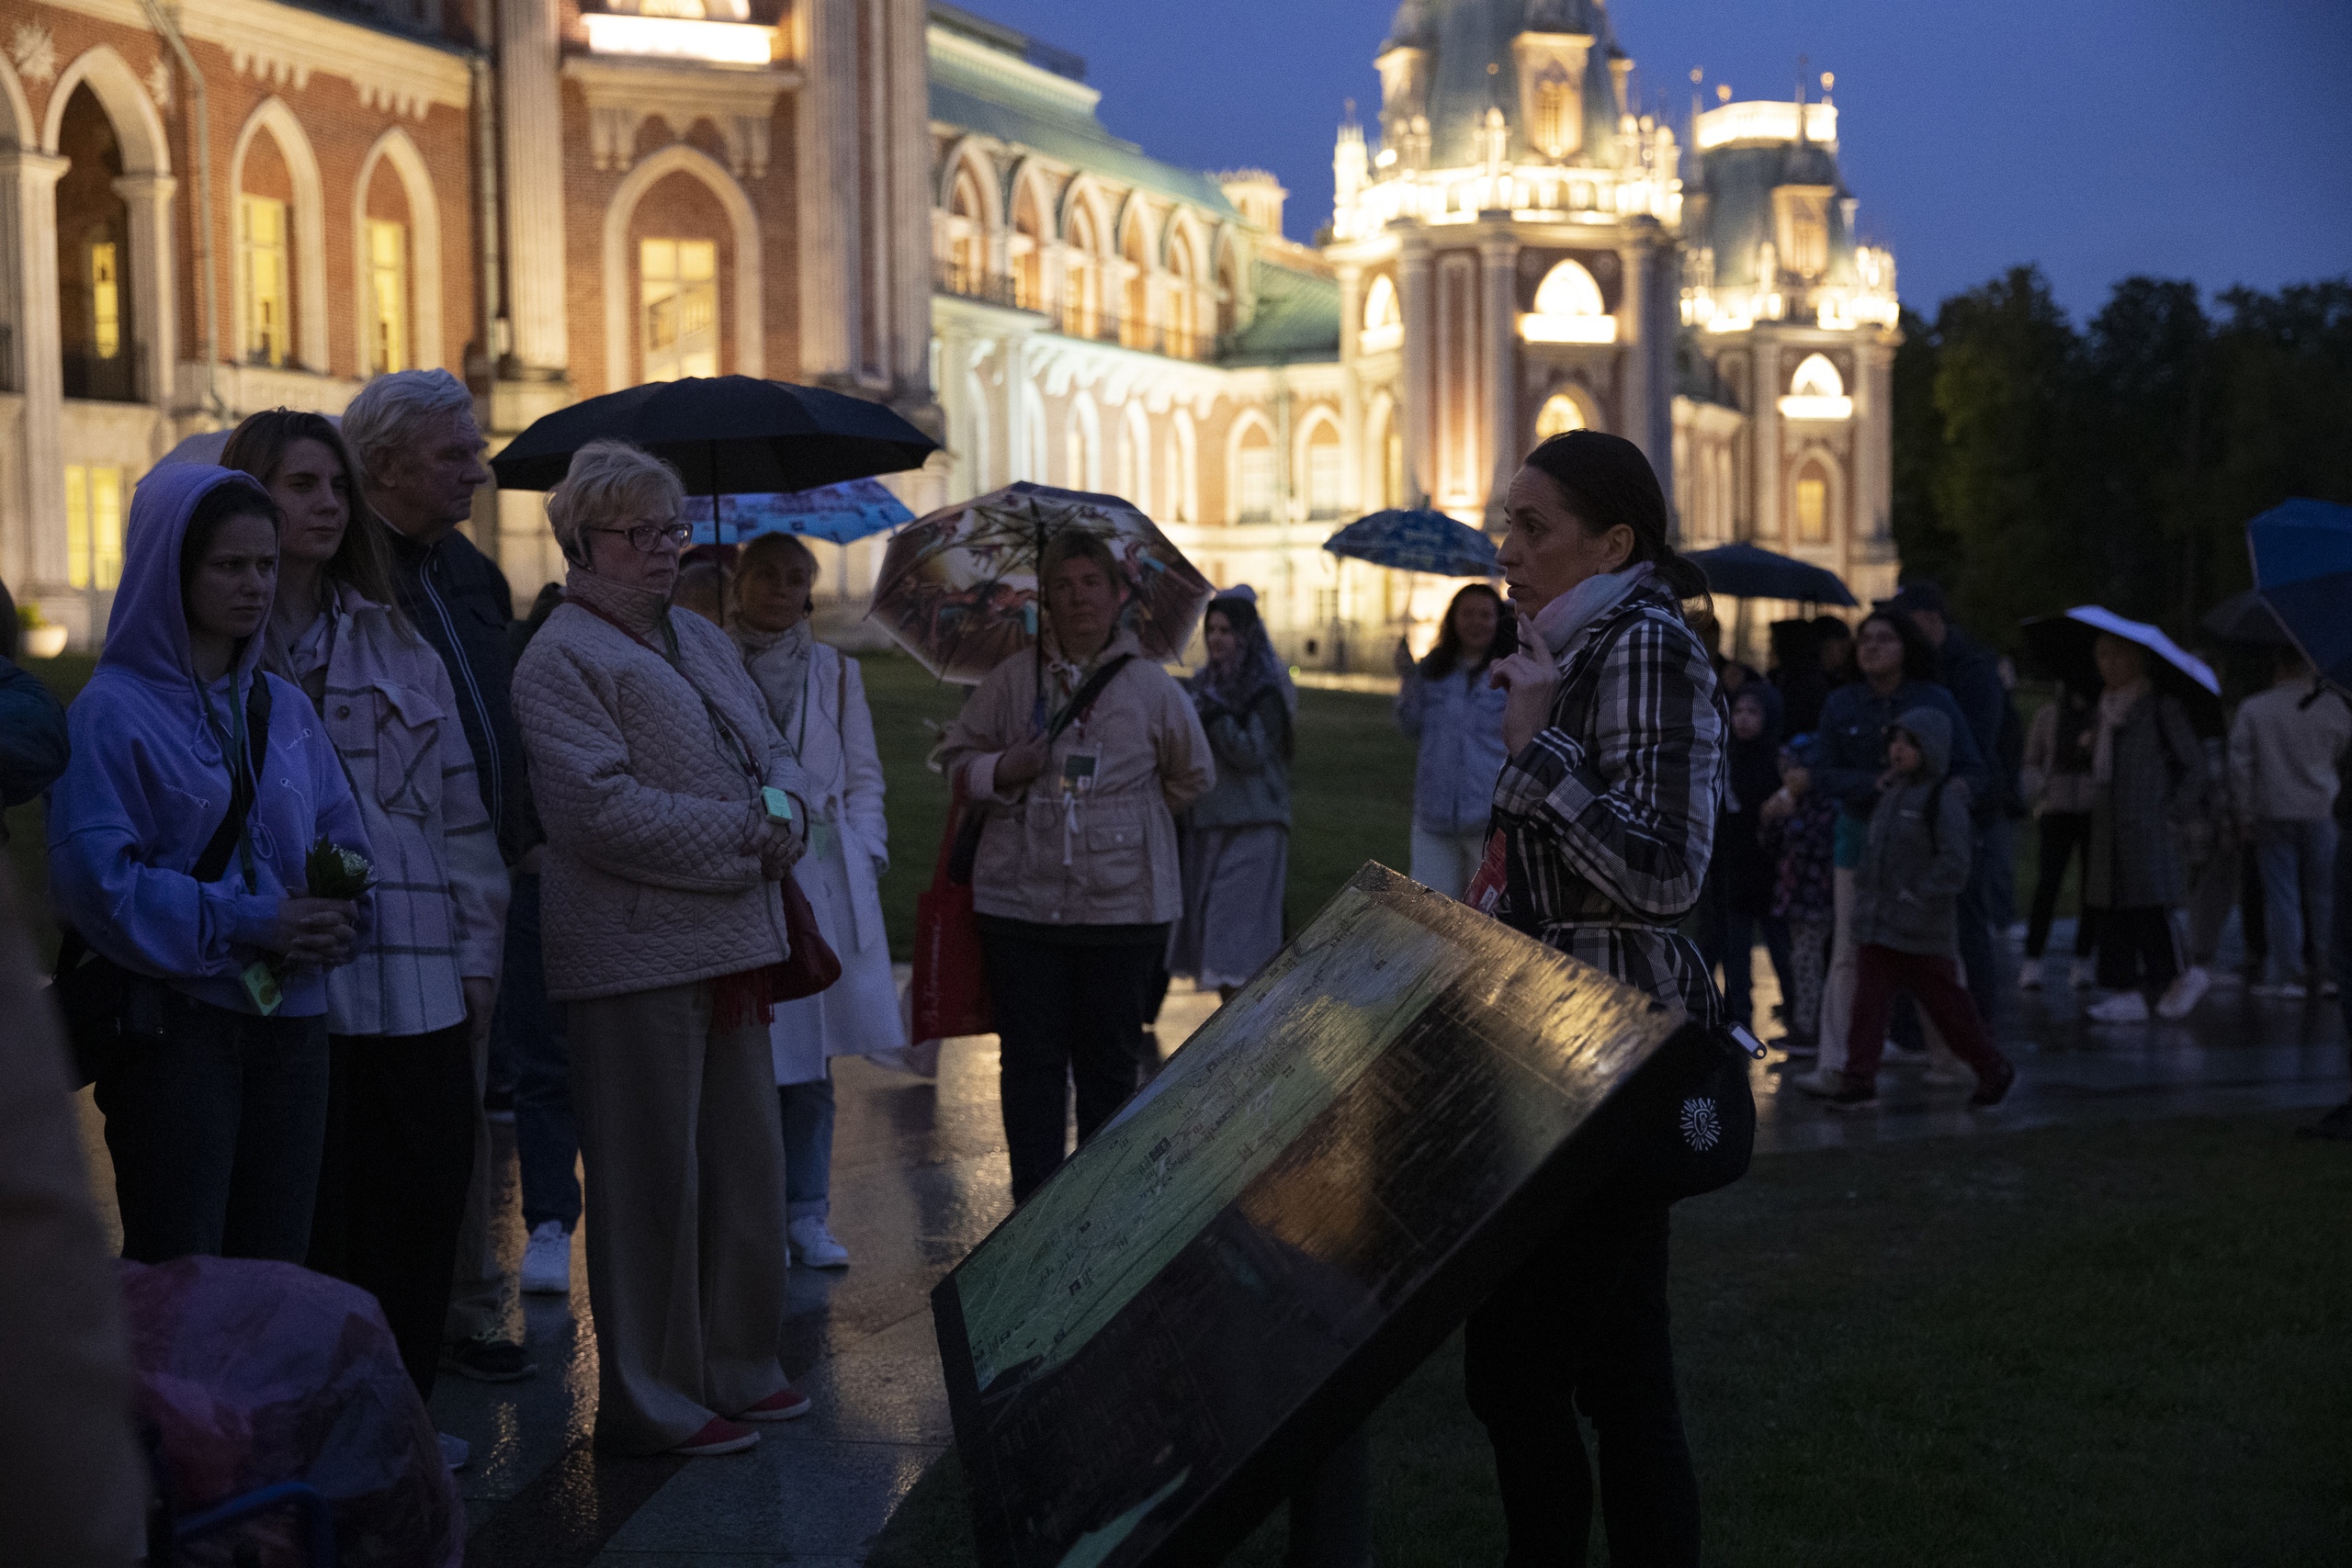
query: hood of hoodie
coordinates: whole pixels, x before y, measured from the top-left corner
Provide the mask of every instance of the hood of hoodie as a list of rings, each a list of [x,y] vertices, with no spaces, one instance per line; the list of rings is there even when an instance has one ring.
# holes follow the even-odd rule
[[[1911,735],[1918,744],[1923,759],[1923,782],[1931,783],[1950,773],[1952,739],[1950,717],[1940,710],[1919,705],[1904,712],[1892,726]]]
[[[180,556],[192,513],[205,496],[221,485],[243,486],[266,504],[268,494],[256,479],[239,471],[206,465],[165,462],[150,470],[135,488],[125,536],[123,574],[116,592],[98,666],[155,684],[195,692],[198,684],[181,588]],[[264,636],[248,637],[235,666],[240,692],[248,685],[261,660]]]

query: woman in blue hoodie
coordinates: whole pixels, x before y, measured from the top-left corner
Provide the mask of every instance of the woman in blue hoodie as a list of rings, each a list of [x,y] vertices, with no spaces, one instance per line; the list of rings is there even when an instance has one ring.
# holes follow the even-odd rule
[[[122,968],[129,1018],[160,1023],[160,1037],[128,1040],[102,1068],[95,1087],[115,1172],[127,1258],[151,1263],[196,1253],[303,1261],[310,1234],[327,1101],[324,970],[349,960],[360,914],[354,903],[305,897],[304,854],[319,838],[368,854],[368,843],[340,765],[302,692],[257,669],[275,586],[278,510],[256,480],[216,467],[159,466],[138,485],[128,525],[123,571],[97,670],[68,714],[73,754],[49,812],[51,887],[56,912],[100,958]]]

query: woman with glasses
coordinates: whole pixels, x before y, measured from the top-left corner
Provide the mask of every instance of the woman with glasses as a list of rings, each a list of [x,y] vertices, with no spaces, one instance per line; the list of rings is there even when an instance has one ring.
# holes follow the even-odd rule
[[[791,1419],[809,1408],[778,1363],[785,1300],[784,1170],[769,1044],[780,967],[790,952],[779,885],[804,851],[808,791],[736,648],[717,626],[670,606],[688,528],[678,520],[683,491],[675,471],[636,446],[605,440],[582,447],[546,505],[569,566],[563,600],[530,643],[516,671],[514,699],[549,847],[544,882],[546,979],[549,999],[566,1004],[572,1093],[591,1213],[586,1264],[599,1355],[598,1445],[623,1452],[711,1455],[751,1448],[760,1422]]]

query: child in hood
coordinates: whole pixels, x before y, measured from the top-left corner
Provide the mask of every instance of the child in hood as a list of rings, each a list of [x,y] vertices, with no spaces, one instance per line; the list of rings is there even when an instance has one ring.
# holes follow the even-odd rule
[[[1890,1004],[1898,988],[1911,991],[1957,1056],[1976,1071],[1979,1085],[1970,1103],[1984,1108],[1997,1104],[2016,1079],[2016,1070],[1993,1045],[1961,979],[1958,965],[1957,899],[1969,875],[1971,847],[1968,787],[1948,775],[1953,730],[1948,714],[1925,706],[1907,709],[1887,731],[1888,760],[1855,882],[1855,935],[1860,953],[1847,1066],[1840,1086],[1828,1097],[1833,1110],[1861,1110],[1876,1105],[1875,1077],[1884,1043]]]
[[[150,1264],[194,1254],[304,1261],[327,1108],[324,969],[349,961],[364,907],[305,895],[304,854],[321,838],[366,856],[370,847],[344,773],[303,692],[257,668],[275,586],[279,511],[257,481],[220,468],[174,463],[152,470],[132,498],[121,577],[96,672],[68,712],[73,752],[49,812],[51,893],[56,912],[119,977],[129,1021],[160,1028],[161,1040],[130,1042],[101,1066],[95,1088],[115,1171],[127,1258]]]

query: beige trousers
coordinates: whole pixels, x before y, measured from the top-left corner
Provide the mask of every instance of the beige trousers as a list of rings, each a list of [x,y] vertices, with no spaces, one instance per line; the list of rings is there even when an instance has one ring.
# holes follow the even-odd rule
[[[601,1367],[596,1442],[622,1452],[656,1453],[693,1437],[714,1415],[732,1416],[787,1385],[778,1359],[786,1301],[786,1229],[779,1111],[765,1025],[714,1032],[709,981],[568,1004],[571,1091],[585,1177],[587,1276]]]

